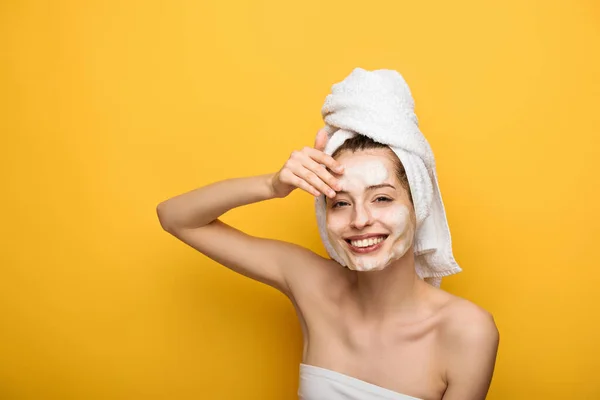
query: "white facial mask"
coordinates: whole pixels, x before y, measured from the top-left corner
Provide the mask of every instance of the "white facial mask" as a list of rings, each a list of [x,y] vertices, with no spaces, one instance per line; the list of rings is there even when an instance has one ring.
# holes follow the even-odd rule
[[[345,171],[340,180],[342,186],[342,190],[348,191],[357,190],[363,190],[367,187],[373,185],[378,185],[384,183],[389,176],[386,166],[380,160],[369,160],[349,166]]]
[[[377,201],[378,197],[384,196],[390,198],[382,192],[377,193],[378,189],[373,190],[365,197],[367,187],[388,182],[389,174],[385,164],[381,160],[372,159],[355,163],[347,167],[340,180],[343,190],[349,192],[349,199],[337,199],[332,202],[343,201],[347,203],[338,208],[329,209],[327,219],[327,230],[330,243],[349,269],[360,271],[372,271],[384,269],[392,262],[402,257],[413,244],[415,228],[411,215],[409,207],[398,202],[398,195],[394,196],[394,202]],[[364,233],[382,233],[388,235],[378,250],[367,253],[357,253],[352,250],[350,244],[345,241],[344,237]],[[360,231],[352,227],[353,218],[357,218],[356,213],[361,213],[358,217],[364,222],[368,221]]]

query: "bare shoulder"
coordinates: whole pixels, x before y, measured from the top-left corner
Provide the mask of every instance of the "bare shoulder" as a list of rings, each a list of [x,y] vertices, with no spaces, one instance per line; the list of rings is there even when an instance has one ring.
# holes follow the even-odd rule
[[[295,299],[300,301],[309,299],[322,300],[328,297],[334,296],[342,290],[348,280],[346,269],[333,260],[321,256],[309,250],[304,250],[297,247],[290,254],[290,262],[287,268],[286,274],[291,294]]]
[[[478,343],[483,346],[492,346],[499,341],[499,333],[493,316],[490,312],[478,305],[468,300],[448,293],[448,301],[447,306],[443,308],[439,327],[441,344],[445,348],[455,348],[462,345],[474,345]]]
[[[494,318],[490,312],[468,300],[457,297],[445,307],[440,327],[441,358],[444,366],[444,374],[448,387],[444,396],[443,400],[466,399],[485,399],[491,380],[494,369],[499,343],[499,333]]]
[[[480,336],[487,337],[498,336],[498,331],[492,314],[480,306],[466,299],[452,295],[452,299],[445,308],[441,329],[444,336],[447,340],[454,341],[468,341],[473,340]]]

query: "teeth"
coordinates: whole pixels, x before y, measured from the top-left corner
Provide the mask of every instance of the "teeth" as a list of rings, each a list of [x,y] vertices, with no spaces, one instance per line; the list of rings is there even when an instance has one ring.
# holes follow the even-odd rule
[[[379,243],[384,240],[384,239],[383,235],[379,237],[360,240],[353,240],[351,241],[351,245],[355,247],[366,247],[374,245]]]

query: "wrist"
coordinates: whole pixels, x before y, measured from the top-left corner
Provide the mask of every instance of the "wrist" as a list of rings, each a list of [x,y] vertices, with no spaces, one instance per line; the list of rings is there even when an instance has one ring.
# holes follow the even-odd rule
[[[277,173],[271,173],[265,175],[265,182],[269,198],[276,198],[280,196],[277,196],[274,184],[274,179]]]

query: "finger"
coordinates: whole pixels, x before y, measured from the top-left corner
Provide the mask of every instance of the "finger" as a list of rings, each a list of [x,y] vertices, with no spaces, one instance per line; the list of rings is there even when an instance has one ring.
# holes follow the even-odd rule
[[[314,196],[319,196],[323,193],[320,192],[302,178],[296,175],[294,175],[294,176],[291,180],[291,184],[305,191]]]
[[[329,155],[321,151],[314,148],[306,147],[305,146],[304,150],[306,154],[318,163],[323,164],[329,168],[333,171],[339,174],[343,172],[344,168],[342,164]]]
[[[341,184],[338,179],[331,174],[323,165],[318,163],[311,158],[307,157],[302,160],[303,166],[311,171],[315,174],[332,189],[337,191],[342,190]]]
[[[329,197],[335,197],[336,194],[335,191],[324,182],[314,173],[308,169],[304,168],[295,173],[295,174],[311,185],[315,189]]]
[[[328,174],[330,173],[325,168],[313,161],[306,153],[294,151],[291,158],[286,164],[286,171],[290,173],[292,176],[287,175],[286,180],[290,184],[300,187],[295,177],[297,177],[305,182],[314,190],[316,190],[323,194],[330,197],[334,197],[336,195],[335,191],[322,180],[320,179],[318,175],[304,165],[310,165],[311,162],[319,167]]]
[[[315,141],[314,148],[318,150],[323,151],[325,148],[326,144],[328,140],[328,136],[327,131],[323,128],[322,127],[317,134]]]

